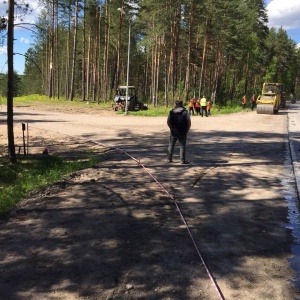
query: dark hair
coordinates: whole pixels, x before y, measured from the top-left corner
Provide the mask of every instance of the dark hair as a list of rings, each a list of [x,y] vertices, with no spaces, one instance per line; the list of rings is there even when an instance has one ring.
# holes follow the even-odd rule
[[[176,107],[182,107],[183,105],[183,101],[181,100],[176,100],[175,103]]]

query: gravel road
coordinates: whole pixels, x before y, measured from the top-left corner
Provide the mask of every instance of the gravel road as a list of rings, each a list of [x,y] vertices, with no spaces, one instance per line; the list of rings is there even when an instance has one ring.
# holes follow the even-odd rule
[[[166,163],[166,149],[168,141],[168,130],[165,117],[141,117],[116,115],[111,112],[46,111],[35,107],[15,107],[16,140],[21,137],[20,127],[22,122],[29,124],[30,140],[35,141],[39,138],[54,153],[56,144],[74,145],[78,143],[106,150],[105,161],[92,168],[78,172],[45,190],[34,193],[20,204],[7,219],[0,222],[0,299],[216,299],[300,299],[295,271],[290,267],[290,261],[293,257],[291,249],[295,242],[291,230],[287,226],[290,215],[286,199],[297,202],[287,140],[287,111],[281,111],[276,115],[259,115],[251,111],[246,111],[232,115],[201,117],[192,116],[192,127],[188,139],[187,158],[191,161],[190,165],[180,165],[178,146],[172,164]],[[5,138],[4,110],[0,114],[1,137]],[[184,217],[185,225],[174,202],[174,198]]]

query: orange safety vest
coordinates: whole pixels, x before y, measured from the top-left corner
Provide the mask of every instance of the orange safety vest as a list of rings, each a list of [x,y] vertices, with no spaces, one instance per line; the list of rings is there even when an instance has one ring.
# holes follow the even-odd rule
[[[191,99],[189,105],[189,107],[194,107],[194,103],[195,103],[193,99]]]
[[[242,104],[246,104],[247,102],[246,96],[245,95],[242,99]]]
[[[200,103],[200,99],[198,99],[196,103],[196,108],[200,108],[201,107]]]
[[[211,101],[209,101],[211,100],[207,101],[207,108],[210,109],[211,107]]]

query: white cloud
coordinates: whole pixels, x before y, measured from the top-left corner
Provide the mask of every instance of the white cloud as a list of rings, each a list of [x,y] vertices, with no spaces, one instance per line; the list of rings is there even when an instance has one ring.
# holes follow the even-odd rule
[[[20,22],[27,23],[35,23],[36,20],[44,6],[41,0],[31,0],[29,4],[28,12],[25,14],[21,12],[22,11],[16,8],[15,11],[15,23],[22,23]],[[5,4],[3,0],[0,3],[0,17],[3,17],[1,16],[7,17],[8,4],[8,0]]]
[[[0,55],[6,55],[7,53],[7,47],[6,46],[2,46],[1,48],[0,46]]]
[[[267,6],[266,8],[268,12],[269,22],[269,26],[272,27],[278,28],[282,27],[286,30],[300,28],[300,17],[299,19],[300,11],[300,0],[272,0]]]
[[[20,42],[25,44],[29,44],[30,42],[28,38],[21,37],[20,40]]]

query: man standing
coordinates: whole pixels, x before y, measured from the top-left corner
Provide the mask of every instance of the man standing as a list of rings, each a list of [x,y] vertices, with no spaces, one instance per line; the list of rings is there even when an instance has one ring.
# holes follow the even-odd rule
[[[204,97],[202,97],[200,102],[201,106],[201,117],[203,117],[203,112],[205,111],[206,118],[207,116],[208,118],[207,111],[207,101],[204,95],[202,96]]]
[[[183,102],[179,100],[175,101],[176,106],[169,113],[167,121],[167,124],[170,129],[170,136],[168,150],[168,162],[172,162],[174,148],[177,140],[178,140],[180,149],[180,158],[181,164],[187,164],[190,162],[185,159],[187,134],[190,129],[191,125],[191,120],[189,112],[183,107]]]
[[[247,101],[246,95],[244,95],[242,99],[242,109],[245,109]]]
[[[253,112],[254,108],[256,101],[254,93],[251,98],[251,109]]]
[[[196,102],[194,98],[192,98],[189,103],[189,114],[195,115],[194,114],[195,104]]]
[[[201,111],[200,113],[201,108],[200,99],[201,98],[197,99],[195,107],[197,117],[199,114],[200,116]]]
[[[211,100],[208,100],[207,103],[207,114],[210,115],[211,115],[211,108],[212,104]]]

